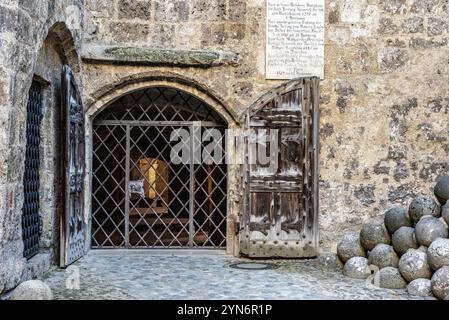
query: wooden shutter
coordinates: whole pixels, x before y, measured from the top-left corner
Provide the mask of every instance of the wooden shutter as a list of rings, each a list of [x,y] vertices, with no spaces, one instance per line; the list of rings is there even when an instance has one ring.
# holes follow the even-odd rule
[[[319,78],[312,77],[292,80],[270,91],[249,108],[244,117],[247,132],[243,180],[244,192],[243,210],[240,221],[241,232],[240,237],[241,253],[250,257],[312,257],[316,255],[319,246],[318,229],[318,158]],[[264,130],[277,130],[277,137],[266,143],[270,146],[277,144],[277,148],[273,148],[271,156],[278,161],[273,171],[260,163],[251,164],[250,160],[256,149],[250,142],[255,136],[263,134]]]
[[[86,226],[84,219],[84,187],[85,165],[85,141],[84,112],[80,93],[74,76],[72,71],[68,66],[64,66],[62,76],[62,123],[61,127],[63,135],[63,171],[65,189],[64,194],[64,208],[61,220],[61,250],[60,265],[64,267],[76,261],[85,254]]]

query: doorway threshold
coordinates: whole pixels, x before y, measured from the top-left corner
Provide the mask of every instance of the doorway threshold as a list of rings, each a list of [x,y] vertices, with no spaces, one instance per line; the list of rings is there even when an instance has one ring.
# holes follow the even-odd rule
[[[207,256],[216,255],[226,255],[226,250],[214,249],[91,249],[89,252],[90,255],[140,255],[144,254],[153,255],[190,255],[188,256],[197,255],[209,255]]]

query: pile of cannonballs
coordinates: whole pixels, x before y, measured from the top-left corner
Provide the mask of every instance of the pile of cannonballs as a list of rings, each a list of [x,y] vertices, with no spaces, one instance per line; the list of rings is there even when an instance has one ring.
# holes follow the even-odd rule
[[[383,221],[377,221],[364,224],[359,234],[346,234],[337,246],[337,255],[344,264],[343,273],[349,277],[363,279],[373,279],[373,284],[383,288],[395,289],[406,288],[409,294],[421,296],[434,296],[440,299],[449,299],[449,233],[448,229],[449,221],[449,176],[445,176],[435,186],[434,193],[438,201],[428,197],[420,196],[414,198],[408,209],[401,207],[393,207],[386,212]]]

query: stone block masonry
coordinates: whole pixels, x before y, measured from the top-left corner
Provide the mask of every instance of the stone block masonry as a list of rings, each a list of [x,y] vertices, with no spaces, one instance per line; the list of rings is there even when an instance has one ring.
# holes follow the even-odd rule
[[[40,275],[48,270],[55,261],[54,251],[56,242],[52,235],[55,227],[54,209],[43,205],[41,214],[45,225],[45,234],[41,240],[41,253],[28,261],[23,258],[23,247],[21,222],[23,202],[23,181],[26,135],[26,109],[29,89],[34,75],[38,73],[39,57],[46,38],[51,34],[58,40],[58,49],[67,63],[73,65],[74,69],[79,70],[76,51],[81,47],[83,11],[80,1],[68,0],[58,0],[49,2],[45,0],[28,1],[8,0],[0,3],[0,107],[2,111],[0,118],[0,237],[0,293],[10,290],[20,282]],[[49,177],[48,183],[43,185],[41,197],[50,206],[54,199],[51,195],[53,183],[51,177],[55,170],[51,165],[53,154],[51,150],[56,143],[50,143],[54,125],[50,118],[45,118],[47,127],[43,132],[43,140],[47,142],[42,153],[52,155],[42,160],[42,177]],[[46,79],[52,84],[46,89],[51,93],[56,79],[60,79],[60,67],[56,76]],[[52,64],[57,62],[49,58],[47,70],[51,70]],[[52,103],[47,114],[53,114]],[[49,97],[50,103],[57,95]]]
[[[321,238],[325,244],[337,230],[353,229],[354,224],[359,224],[380,216],[383,211],[394,204],[407,204],[415,194],[428,192],[438,177],[448,172],[448,124],[446,120],[449,116],[446,109],[448,73],[448,61],[447,28],[443,22],[449,17],[449,9],[445,1],[362,1],[332,0],[327,2],[326,79],[322,86],[321,126],[332,127],[332,133],[321,137],[321,177],[323,184],[321,190]],[[351,89],[342,91],[342,87]]]

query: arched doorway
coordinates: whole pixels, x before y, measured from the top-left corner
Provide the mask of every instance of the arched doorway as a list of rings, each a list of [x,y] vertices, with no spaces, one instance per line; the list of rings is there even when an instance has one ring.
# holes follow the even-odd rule
[[[112,103],[94,118],[92,132],[92,248],[224,248],[226,244],[227,169],[225,162],[224,134],[227,124],[208,104],[192,95],[176,88],[158,86],[140,89],[127,94]],[[186,159],[186,149],[190,153]]]

